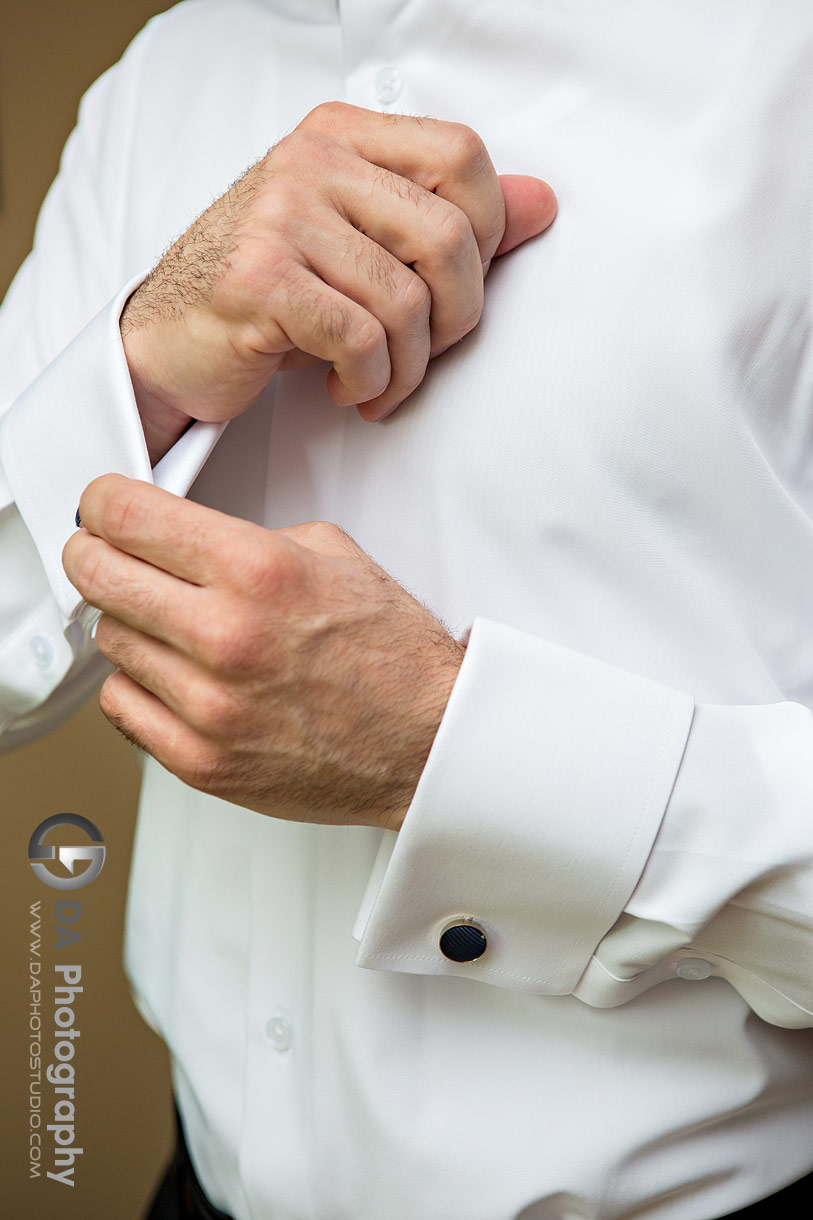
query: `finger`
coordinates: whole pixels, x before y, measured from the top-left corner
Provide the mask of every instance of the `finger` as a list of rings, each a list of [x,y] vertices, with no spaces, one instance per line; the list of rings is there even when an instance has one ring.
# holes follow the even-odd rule
[[[362,398],[352,397],[342,383],[338,370],[329,376],[328,385],[334,400],[342,406],[371,400],[379,406],[381,413],[403,401],[421,381],[425,373],[431,350],[430,318],[434,308],[432,292],[423,278],[392,253],[333,213],[327,211],[319,228],[319,239],[311,243],[310,263],[314,271],[344,295],[363,307],[382,324],[386,336],[391,374],[385,393]],[[478,261],[477,272],[482,276]]]
[[[555,194],[550,186],[541,179],[522,175],[502,175],[500,179],[506,210],[506,222],[504,234],[495,253],[496,258],[508,252],[531,237],[536,236],[548,228],[555,218],[558,206]]]
[[[107,719],[132,743],[191,785],[205,781],[213,769],[207,760],[212,755],[199,735],[178,717],[159,699],[121,671],[117,671],[104,682],[100,692],[100,706]]]
[[[470,220],[460,208],[417,184],[378,166],[371,166],[361,173],[355,159],[346,177],[332,184],[333,197],[351,223],[375,243],[413,270],[426,284],[431,295],[430,335],[432,356],[439,354],[465,335],[479,321],[483,300],[483,264]]]
[[[353,148],[370,163],[390,170],[451,202],[463,211],[470,221],[483,263],[491,259],[502,237],[505,225],[505,204],[496,172],[482,140],[469,128],[461,124],[397,115],[382,114],[341,103],[322,104],[308,115],[299,127],[322,132],[347,147]]]
[[[337,400],[347,404],[366,401],[382,393],[390,383],[392,371],[385,327],[373,314],[346,295],[333,288],[311,269],[292,260],[287,266],[272,306],[275,326],[284,332],[293,346],[334,366]]]
[[[200,694],[199,670],[189,660],[170,645],[134,628],[106,613],[98,621],[95,639],[100,652],[120,670],[158,698],[172,712],[187,723],[193,723],[189,709],[203,708],[207,701]]]
[[[253,524],[171,494],[151,484],[127,478],[118,474],[109,474],[92,481],[81,495],[79,510],[84,530],[72,536],[63,553],[67,574],[72,581],[88,534],[104,540],[119,552],[135,557],[189,585],[210,586],[239,581],[241,559],[256,543],[260,534],[267,543],[270,533]],[[86,586],[91,585],[94,596],[111,595],[105,582],[106,572],[100,556],[86,558],[87,569],[81,575]],[[118,555],[112,554],[110,560],[109,580],[128,571]],[[186,590],[184,604],[197,605],[190,588]],[[135,568],[131,579],[146,579],[148,575]],[[185,586],[171,587],[174,595],[181,597]],[[155,580],[157,590],[165,586]]]
[[[182,650],[188,650],[188,641],[195,638],[201,615],[201,590],[113,546],[83,529],[72,536],[63,553],[65,568],[70,580],[89,604],[154,637],[163,640]]]

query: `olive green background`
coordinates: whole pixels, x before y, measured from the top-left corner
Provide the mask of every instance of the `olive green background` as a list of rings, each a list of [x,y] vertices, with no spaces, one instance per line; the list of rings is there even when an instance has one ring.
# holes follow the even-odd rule
[[[56,733],[15,753],[0,755],[0,805],[3,817],[0,1024],[0,1214],[22,1220],[138,1220],[171,1144],[171,1103],[166,1052],[132,1006],[121,965],[123,914],[139,778],[136,756],[128,744],[109,727],[93,700]],[[80,94],[120,53],[150,16],[170,6],[153,0],[0,0],[0,297],[30,247],[37,210],[57,168],[61,146],[74,123]],[[45,1178],[49,1140],[44,1137],[42,1178],[31,1181],[28,1168],[28,986],[29,905],[42,901],[43,1067],[52,1048],[54,960],[80,962],[85,990],[73,1006],[81,1036],[77,1046],[76,1142],[85,1149],[78,1159],[73,1189]],[[74,895],[81,901],[80,943],[55,957],[54,902],[72,897],[38,881],[27,863],[28,839],[46,816],[68,810],[95,821],[107,844],[107,862],[98,879]],[[53,1103],[50,1086],[43,1085],[43,1107]]]

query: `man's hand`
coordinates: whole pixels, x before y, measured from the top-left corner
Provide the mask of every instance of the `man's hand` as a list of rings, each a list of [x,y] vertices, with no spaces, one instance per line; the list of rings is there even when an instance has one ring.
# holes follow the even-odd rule
[[[114,725],[188,784],[255,810],[286,819],[399,828],[412,797],[465,652],[434,617],[335,526],[320,522],[270,531],[116,474],[92,481],[81,498],[82,527],[67,543],[63,555],[66,573],[87,601],[104,611],[95,636],[100,650],[119,668],[102,686],[100,706]]]
[[[422,381],[429,361],[474,328],[483,308],[483,278],[491,259],[544,230],[554,218],[557,205],[550,187],[535,177],[497,176],[481,138],[463,125],[381,114],[340,103],[320,105],[204,213],[171,248],[128,302],[121,320],[124,345],[152,459],[157,460],[193,419],[220,421],[242,414],[258,397],[276,371],[323,359],[331,365],[327,388],[338,405],[358,404],[363,418],[376,421],[395,409]]]

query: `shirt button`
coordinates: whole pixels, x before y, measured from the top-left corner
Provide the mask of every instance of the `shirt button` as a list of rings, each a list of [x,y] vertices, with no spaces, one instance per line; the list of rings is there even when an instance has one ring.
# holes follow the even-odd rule
[[[275,1016],[268,1021],[265,1029],[266,1035],[276,1051],[283,1052],[290,1048],[292,1041],[292,1029],[290,1023],[284,1018],[280,1016]]]
[[[374,80],[374,91],[377,102],[382,105],[390,104],[399,98],[403,89],[403,77],[399,70],[393,66],[384,66],[376,74]]]
[[[54,659],[54,647],[53,640],[49,637],[41,635],[36,635],[29,641],[29,648],[35,665],[43,669],[48,669]]]
[[[440,938],[439,945],[441,951],[446,958],[457,963],[469,963],[475,961],[485,953],[487,946],[487,938],[482,928],[473,920],[467,917],[458,917],[445,926]]]
[[[676,974],[683,979],[695,981],[703,980],[709,977],[712,972],[712,967],[710,963],[703,959],[696,959],[686,958],[677,963],[676,970]]]

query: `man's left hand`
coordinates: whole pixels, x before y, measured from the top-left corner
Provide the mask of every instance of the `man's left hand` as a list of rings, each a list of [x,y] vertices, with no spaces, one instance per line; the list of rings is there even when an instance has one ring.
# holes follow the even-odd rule
[[[95,637],[101,652],[119,668],[104,683],[99,700],[106,717],[130,739],[191,786],[263,813],[292,820],[400,828],[427,757],[465,651],[443,626],[336,526],[317,522],[271,531],[118,475],[106,475],[90,484],[80,500],[82,527],[68,542],[62,555],[67,575],[86,600],[103,611]]]

